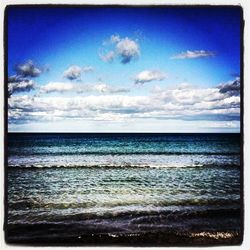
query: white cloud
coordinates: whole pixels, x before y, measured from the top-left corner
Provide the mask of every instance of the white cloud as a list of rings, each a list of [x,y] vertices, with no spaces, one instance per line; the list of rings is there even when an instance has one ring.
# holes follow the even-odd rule
[[[123,93],[127,93],[131,91],[127,88],[120,87],[116,87],[103,83],[98,83],[96,84],[85,84],[81,86],[78,86],[75,88],[78,93],[96,92],[98,93],[105,94]]]
[[[215,53],[211,51],[200,50],[196,50],[192,51],[188,50],[185,52],[183,52],[174,56],[171,57],[171,59],[190,59],[204,57],[211,57],[215,56]]]
[[[156,80],[160,81],[165,79],[168,76],[165,73],[157,70],[146,70],[137,74],[134,78],[135,83],[139,83],[144,84],[142,83],[149,82],[155,80]]]
[[[111,51],[107,52],[107,53],[103,55],[104,54],[99,54],[100,57],[102,61],[107,62],[112,62],[114,60],[115,56],[115,52],[114,51]]]
[[[112,62],[116,57],[120,58],[121,62],[121,63],[125,64],[129,63],[132,59],[138,58],[140,55],[140,48],[138,42],[134,40],[127,37],[121,39],[119,35],[112,35],[110,38],[110,42],[113,46],[113,48],[108,52],[99,54],[100,57],[103,61],[108,62]],[[103,44],[106,45],[106,43]]]
[[[116,88],[118,87],[113,87],[108,85],[104,83],[99,84],[93,85],[93,91],[96,91],[102,93],[126,93],[130,91],[129,89],[120,87]]]
[[[233,80],[229,81],[225,83],[223,83],[218,86],[220,90],[220,93],[225,93],[230,96],[236,96],[240,95],[240,79],[241,78],[237,77]]]
[[[121,62],[124,64],[128,63],[134,58],[139,57],[140,53],[140,49],[138,43],[135,41],[126,37],[127,38],[122,39],[118,42],[116,46],[116,50],[118,55],[121,59]]]
[[[31,60],[27,61],[26,63],[17,65],[16,68],[16,70],[18,74],[19,75],[23,77],[35,77],[39,76],[42,72],[42,70],[36,66],[35,65]]]
[[[128,116],[127,112],[130,108],[131,111],[139,105],[139,106],[148,98],[142,97],[132,97],[116,95],[114,96],[108,96],[108,95],[101,98],[97,96],[78,97],[74,98],[62,97],[41,97],[19,96],[13,96],[9,101],[9,117],[10,123],[13,122],[23,121],[24,122],[31,119],[34,120],[50,120],[55,118],[59,119],[94,119],[92,120],[100,119],[104,119],[105,116],[115,116],[124,117]]]
[[[95,69],[91,66],[87,66],[80,68],[82,67],[75,65],[73,65],[68,68],[68,69],[63,72],[63,77],[68,79],[71,80],[81,80],[81,77],[82,73],[92,72]]]
[[[31,60],[29,60],[23,64],[19,64],[15,66],[16,75],[10,76],[8,78],[8,96],[10,97],[12,94],[20,92],[27,92],[31,90],[35,89],[35,85],[34,81],[30,80],[30,78],[38,77],[42,72],[46,72],[49,70],[48,66],[44,66],[43,68],[40,68],[34,64]]]
[[[29,80],[19,75],[12,75],[14,76],[9,76],[8,79],[8,83],[12,83],[24,81],[29,81]]]
[[[81,74],[82,70],[81,67],[80,67],[76,65],[73,65],[71,66],[66,70],[63,72],[63,77],[64,77],[70,80],[80,80],[81,78]]]
[[[223,128],[228,129],[235,128],[239,127],[239,126],[238,122],[232,121],[228,122],[213,122],[207,125],[207,128],[215,128],[213,129]]]
[[[40,87],[40,93],[45,93],[60,92],[58,93],[70,92],[83,93],[94,92],[104,94],[124,93],[128,93],[130,90],[126,88],[120,87],[115,87],[104,83],[88,84],[77,84],[61,82],[51,82],[47,84]]]
[[[197,120],[224,121],[229,123],[232,121],[238,121],[240,113],[240,96],[229,96],[225,93],[221,93],[219,88],[197,88],[188,85],[186,89],[183,85],[181,89],[177,86],[173,89],[166,89],[158,88],[149,96],[140,96],[118,95],[117,93],[128,90],[118,89],[105,84],[101,83],[92,85],[84,85],[79,89],[75,88],[80,84],[68,85],[51,84],[50,90],[69,89],[81,92],[89,92],[91,91],[100,93],[102,95],[78,96],[72,98],[60,96],[55,97],[43,96],[38,97],[24,96],[12,96],[9,100],[9,119],[10,123],[25,122],[32,120],[44,121],[56,119],[61,120],[69,119],[88,120],[125,120],[130,121],[134,119],[155,119],[166,120],[170,119],[187,120]]]
[[[95,69],[91,66],[86,66],[82,68],[82,72],[93,72],[94,70]]]
[[[56,82],[51,82],[41,87],[40,90],[43,93],[60,92],[70,91],[74,89],[74,85],[70,83]]]
[[[9,82],[8,85],[8,94],[10,97],[13,93],[26,92],[27,92],[34,89],[35,88],[35,84],[33,80],[22,79],[21,81],[13,82]]]

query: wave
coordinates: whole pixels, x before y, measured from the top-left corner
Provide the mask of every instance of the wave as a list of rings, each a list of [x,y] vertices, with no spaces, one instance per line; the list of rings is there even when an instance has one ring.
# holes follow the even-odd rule
[[[159,230],[190,231],[190,229],[195,227],[195,232],[198,228],[203,229],[210,229],[215,232],[219,229],[234,230],[239,229],[240,225],[240,218],[241,210],[239,206],[240,205],[228,206],[221,206],[187,206],[163,208],[156,207],[152,209],[130,209],[126,206],[126,210],[110,209],[100,210],[98,213],[96,210],[90,211],[80,211],[69,209],[69,212],[64,212],[60,209],[51,209],[38,212],[39,210],[25,214],[20,214],[13,217],[9,216],[8,225],[33,225],[37,228],[41,229],[40,225],[52,225],[56,228],[61,225],[63,226],[70,227],[70,231],[81,226],[80,232],[94,233],[119,232],[120,230],[128,232],[158,231]],[[63,232],[69,232],[68,229],[64,228]],[[48,232],[47,227],[45,231]]]
[[[63,152],[48,152],[50,151],[42,152],[21,152],[21,153],[9,151],[9,155],[16,156],[28,156],[32,155],[33,156],[40,155],[44,155],[51,156],[49,155],[57,156],[66,155],[64,156],[71,155],[102,155],[104,156],[109,155],[113,156],[114,155],[212,155],[240,155],[240,152],[201,152],[203,151],[197,152],[186,152],[178,151],[174,152],[158,151],[135,151],[127,152],[121,151],[117,152],[107,151],[96,151],[70,152],[67,151]]]
[[[51,201],[45,202],[36,197],[30,198],[32,197],[13,201],[9,201],[8,206],[10,210],[36,209],[57,209],[61,210],[72,209],[85,209],[85,214],[89,215],[93,210],[93,214],[98,214],[98,210],[102,215],[104,210],[108,214],[115,212],[116,215],[123,214],[127,214],[135,212],[142,215],[146,215],[162,213],[167,213],[175,211],[175,213],[180,212],[180,210],[176,208],[178,207],[186,208],[188,212],[198,213],[203,211],[206,206],[205,213],[209,207],[213,206],[213,210],[219,208],[224,210],[230,208],[237,208],[240,203],[240,199],[217,199],[213,198],[207,199],[203,198],[197,199],[166,200],[161,200],[157,202],[154,206],[153,203],[149,201],[139,201],[135,198],[131,198],[130,200],[119,201],[121,200],[100,201],[70,202],[55,202]]]
[[[149,164],[151,165],[138,164],[132,165],[134,164],[98,164],[92,163],[94,164],[84,164],[84,165],[76,163],[72,164],[68,163],[70,164],[56,164],[58,165],[52,164],[9,164],[8,167],[12,169],[20,168],[29,169],[33,169],[54,168],[105,168],[204,168],[208,167],[211,168],[226,167],[230,167],[230,168],[234,167],[239,168],[240,166],[239,164],[231,163],[224,163],[218,164],[220,163],[212,164],[202,164],[196,163],[198,164],[181,163],[159,164]]]

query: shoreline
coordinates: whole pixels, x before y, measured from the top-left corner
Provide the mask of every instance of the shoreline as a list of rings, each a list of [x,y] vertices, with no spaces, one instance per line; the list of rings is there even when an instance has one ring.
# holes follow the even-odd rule
[[[153,233],[149,232],[145,233],[131,233],[127,234],[125,233],[114,234],[110,233],[98,234],[80,234],[76,236],[64,236],[66,237],[58,236],[51,236],[27,238],[21,237],[17,237],[6,234],[6,238],[5,239],[7,244],[15,245],[52,246],[70,246],[74,245],[85,246],[108,246],[112,245],[117,246],[151,246],[149,247],[158,246],[217,246],[234,245],[238,245],[242,244],[243,238],[242,233],[234,231],[235,232],[229,232],[225,231],[221,232],[203,232],[196,232],[190,233],[186,232],[182,233],[178,232],[165,232]]]

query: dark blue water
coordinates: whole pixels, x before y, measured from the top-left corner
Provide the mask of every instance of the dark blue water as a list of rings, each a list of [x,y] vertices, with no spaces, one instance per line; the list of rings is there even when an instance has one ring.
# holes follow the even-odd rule
[[[70,235],[76,236],[84,232],[91,234],[109,234],[113,235],[152,232],[187,232],[191,233],[210,232],[227,232],[236,233],[240,231],[240,134],[235,134],[19,134],[8,134],[8,226],[22,228],[22,233],[15,231],[10,237],[27,239],[41,237],[49,237],[48,228],[44,229],[44,225],[49,225],[55,237]],[[69,225],[73,230],[58,230],[58,225]],[[28,229],[30,225],[36,225],[36,231]]]
[[[8,150],[9,158],[8,157],[9,166],[38,167],[65,166],[98,166],[102,165],[107,166],[123,166],[129,165],[159,167],[176,167],[212,165],[239,165],[240,141],[239,135],[235,134],[225,135],[221,134],[171,135],[164,135],[151,134],[147,135],[133,134],[9,134]]]

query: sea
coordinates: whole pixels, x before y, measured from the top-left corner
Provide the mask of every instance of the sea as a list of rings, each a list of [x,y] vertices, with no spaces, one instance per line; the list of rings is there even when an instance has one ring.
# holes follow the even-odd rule
[[[7,133],[7,149],[8,159],[5,170],[6,178],[6,188],[5,238],[8,243],[35,244],[69,244],[100,245],[113,244],[134,246],[143,245],[196,245],[239,244],[242,240],[242,218],[243,214],[242,201],[242,181],[241,140],[240,134],[198,134],[106,133]]]

